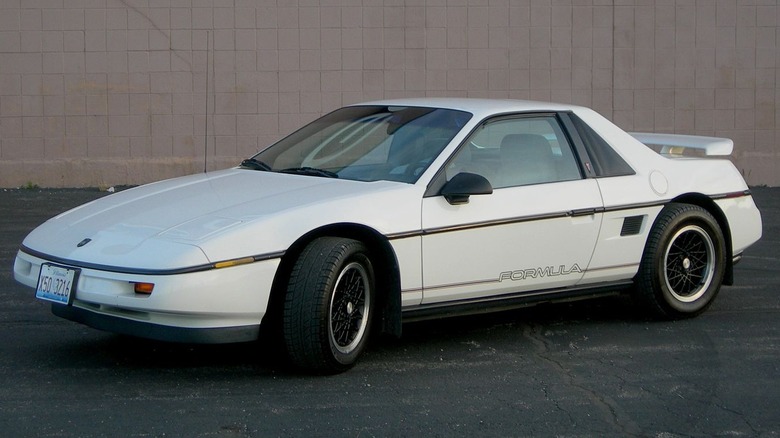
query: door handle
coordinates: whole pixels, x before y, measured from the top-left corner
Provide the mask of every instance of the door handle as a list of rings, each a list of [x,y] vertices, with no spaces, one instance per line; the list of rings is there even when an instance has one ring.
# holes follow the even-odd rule
[[[578,209],[569,211],[567,215],[571,217],[586,216],[588,216],[596,214],[599,210],[600,209],[594,208],[585,208],[583,209]]]

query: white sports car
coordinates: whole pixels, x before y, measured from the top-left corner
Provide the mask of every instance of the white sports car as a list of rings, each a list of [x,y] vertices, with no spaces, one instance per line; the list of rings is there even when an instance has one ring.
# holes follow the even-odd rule
[[[372,330],[400,335],[401,321],[522,306],[540,302],[630,292],[661,318],[696,316],[711,304],[722,284],[733,283],[733,265],[761,235],[761,218],[745,182],[730,160],[707,157],[730,155],[734,143],[727,139],[661,134],[628,134],[588,108],[540,102],[457,99],[413,99],[374,102],[345,107],[322,117],[233,168],[154,183],[111,195],[54,217],[30,233],[21,246],[14,264],[15,279],[36,290],[36,298],[51,301],[53,314],[103,330],[168,341],[214,343],[257,340],[261,325],[275,327],[294,365],[313,372],[339,372],[355,364]]]

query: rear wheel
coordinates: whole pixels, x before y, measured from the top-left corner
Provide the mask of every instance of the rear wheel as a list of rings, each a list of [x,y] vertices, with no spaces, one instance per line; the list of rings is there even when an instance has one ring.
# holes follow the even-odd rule
[[[667,318],[682,318],[698,315],[709,307],[719,291],[725,271],[726,259],[726,252],[723,234],[717,221],[704,209],[695,205],[672,203],[665,207],[659,215],[649,235],[637,278],[638,296],[656,316]]]
[[[370,330],[374,300],[374,273],[367,249],[361,242],[349,239],[329,237],[315,239],[306,247],[297,260],[290,275],[283,311],[283,333],[286,347],[293,364],[302,369],[318,373],[332,373],[344,371],[352,367],[365,347]]]

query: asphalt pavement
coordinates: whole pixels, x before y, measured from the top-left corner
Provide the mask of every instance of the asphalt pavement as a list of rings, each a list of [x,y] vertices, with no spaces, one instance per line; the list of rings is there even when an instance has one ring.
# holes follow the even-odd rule
[[[754,188],[753,193],[764,218],[764,236],[735,268],[736,286],[724,287],[712,308],[697,318],[675,322],[649,320],[625,297],[543,306],[493,314],[407,324],[400,340],[376,339],[353,370],[333,377],[298,376],[273,357],[264,343],[212,346],[168,344],[113,335],[54,317],[46,304],[35,300],[33,291],[12,281],[13,258],[25,234],[50,216],[106,194],[95,190],[0,190],[0,400],[0,436],[304,436],[308,437],[431,436],[780,436],[780,274],[780,188]]]

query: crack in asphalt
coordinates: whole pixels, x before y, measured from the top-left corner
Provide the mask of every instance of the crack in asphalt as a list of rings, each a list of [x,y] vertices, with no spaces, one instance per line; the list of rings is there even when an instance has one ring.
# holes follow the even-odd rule
[[[534,355],[551,366],[555,370],[557,375],[561,376],[569,386],[576,388],[592,401],[597,409],[602,412],[607,423],[613,425],[621,436],[643,436],[641,429],[632,421],[619,414],[617,403],[591,389],[559,360],[555,359],[551,349],[551,344],[540,330],[543,327],[533,324],[524,324],[522,335],[531,342],[535,348]],[[546,388],[542,388],[546,397],[555,403],[559,410],[566,413],[571,420],[571,414],[556,400],[552,398]]]

